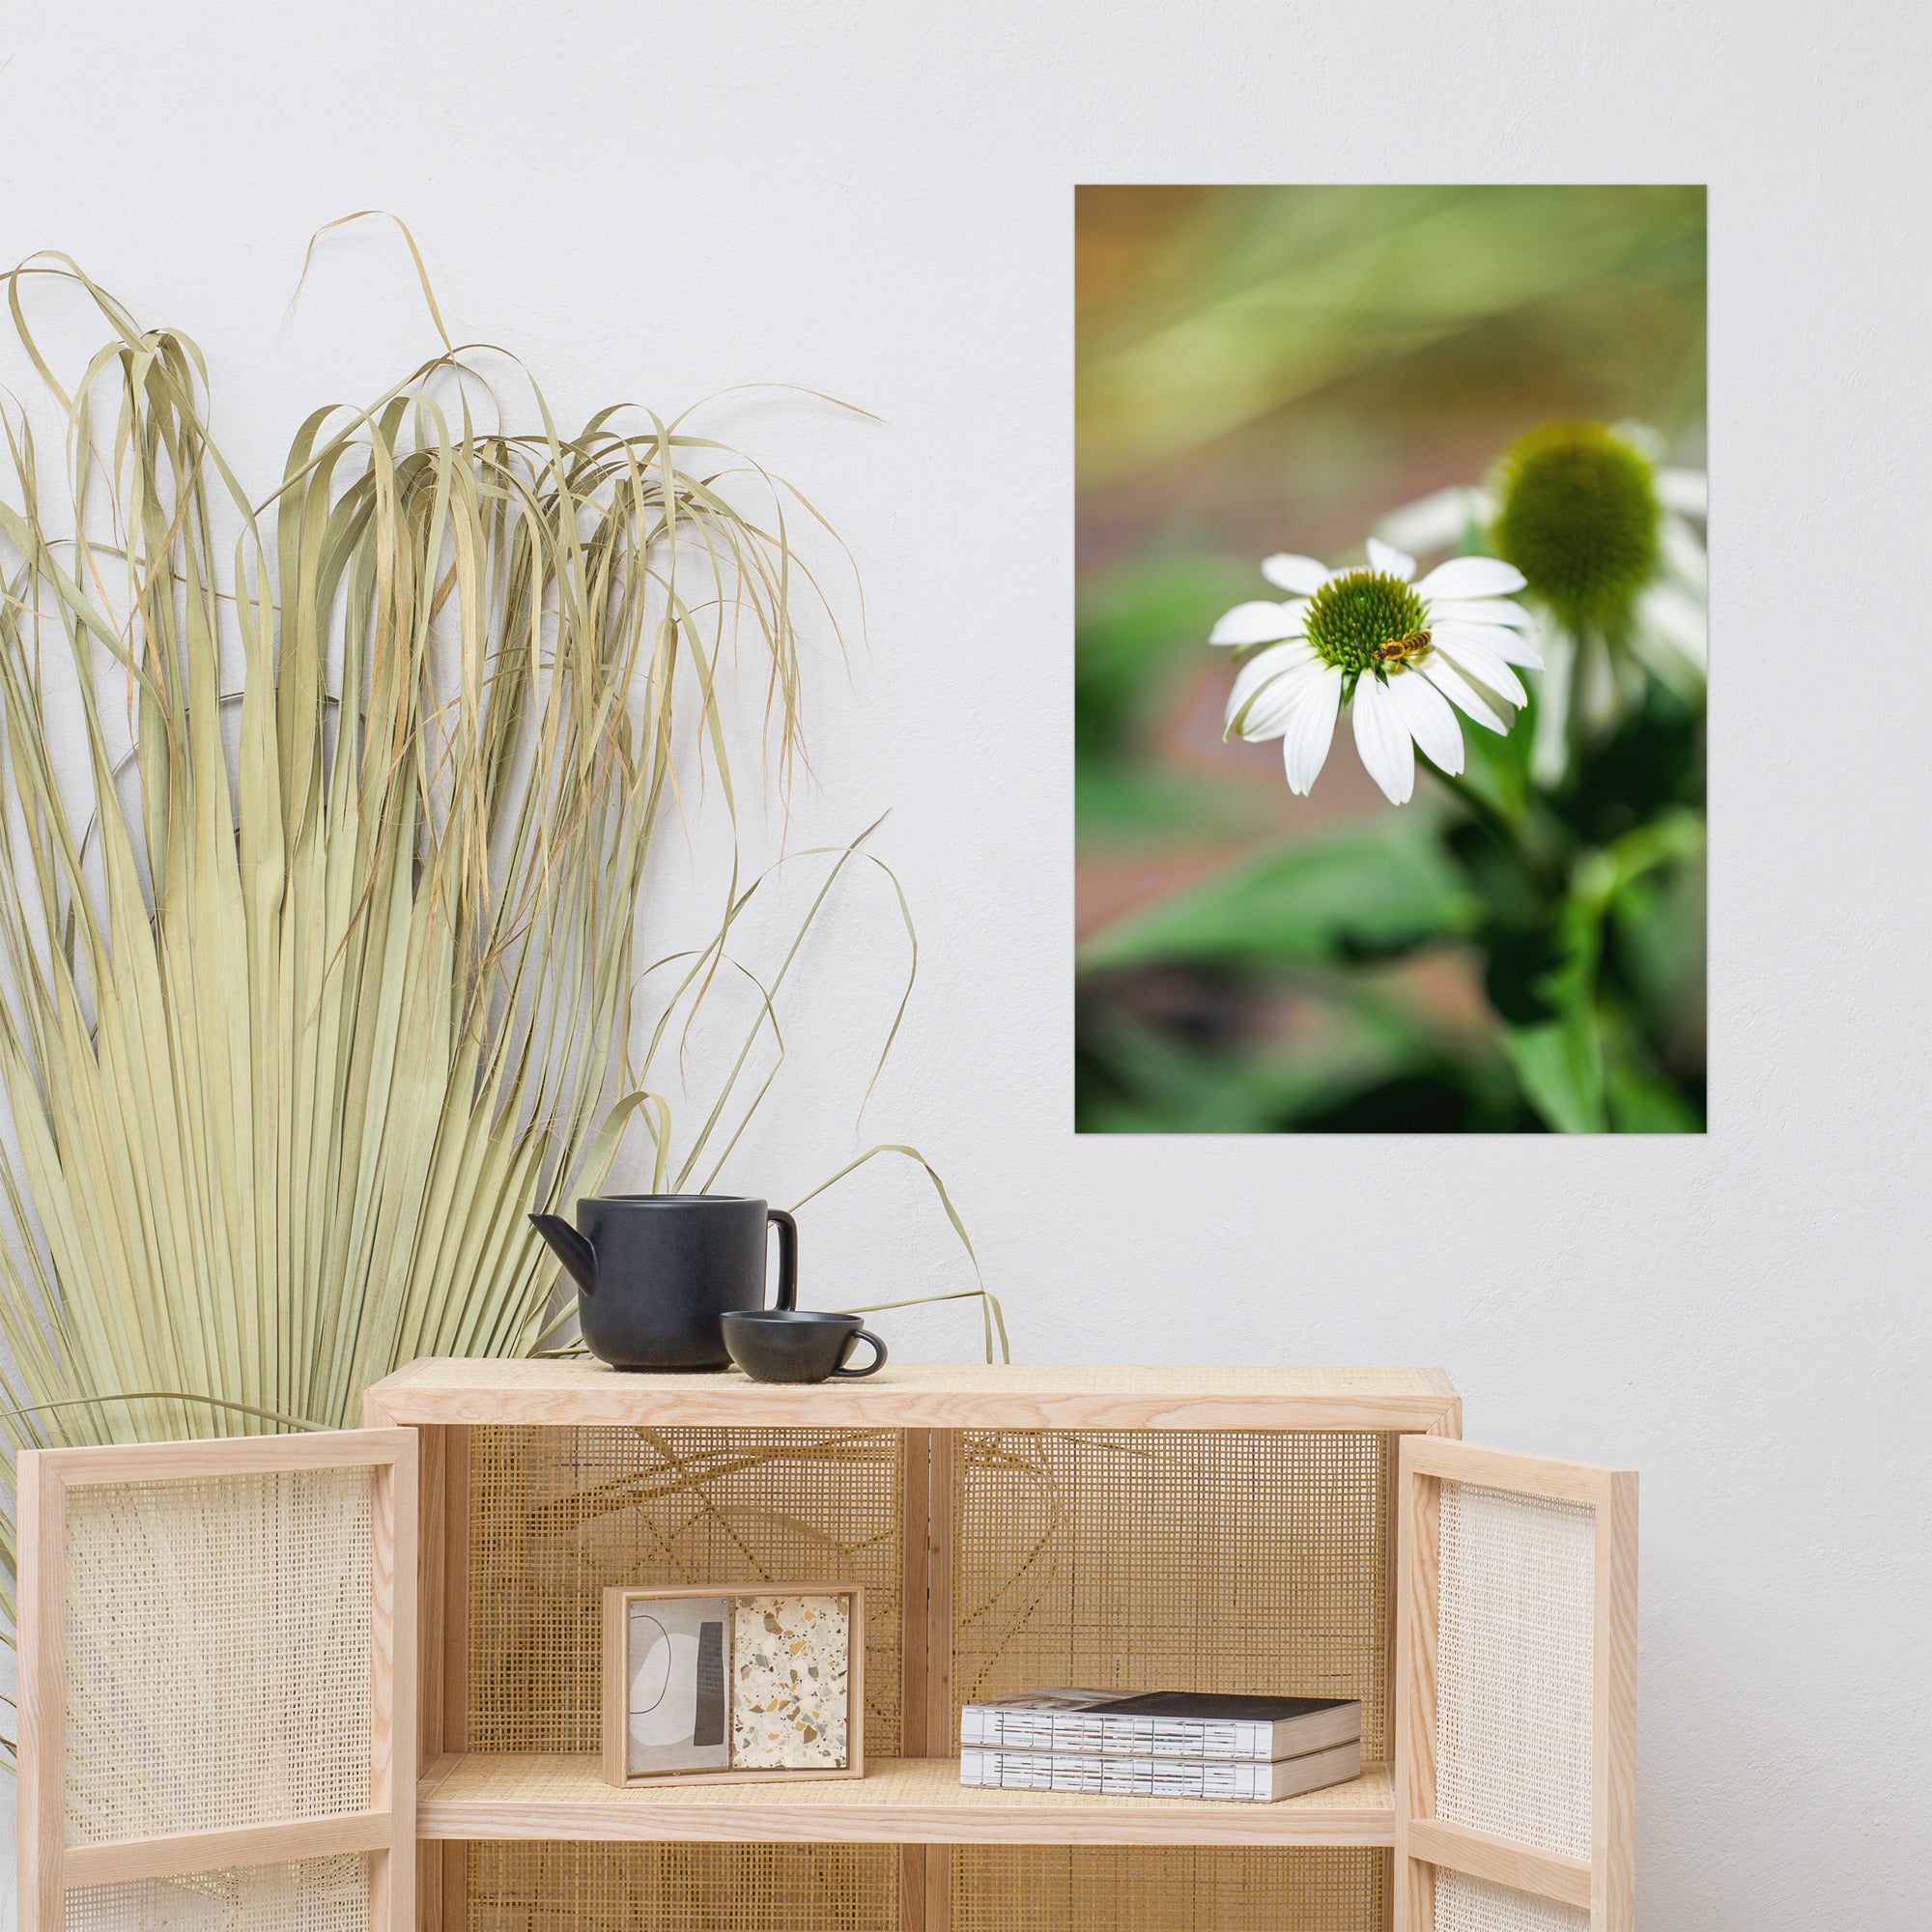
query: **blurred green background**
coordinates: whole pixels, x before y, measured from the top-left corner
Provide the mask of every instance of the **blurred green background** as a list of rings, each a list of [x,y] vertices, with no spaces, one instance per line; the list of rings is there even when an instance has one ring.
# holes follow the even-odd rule
[[[1663,436],[1674,464],[1704,467],[1705,196],[1700,187],[1095,187],[1077,190],[1077,1123],[1082,1131],[1701,1131],[1704,1122],[1703,701],[1651,681],[1613,725],[1579,743],[1559,784],[1528,778],[1531,715],[1501,740],[1468,727],[1468,786],[1453,795],[1421,759],[1415,803],[1392,808],[1361,769],[1346,715],[1310,798],[1287,790],[1277,743],[1221,742],[1231,664],[1205,639],[1223,610],[1271,592],[1257,563],[1284,549],[1346,563],[1386,514],[1447,484],[1479,484],[1517,435],[1551,420],[1642,421]]]

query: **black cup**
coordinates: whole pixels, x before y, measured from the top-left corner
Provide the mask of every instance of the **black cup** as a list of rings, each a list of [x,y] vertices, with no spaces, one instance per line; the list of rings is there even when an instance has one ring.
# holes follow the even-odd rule
[[[721,1318],[724,1343],[733,1362],[748,1376],[762,1382],[815,1383],[836,1377],[856,1378],[873,1375],[887,1361],[886,1344],[862,1325],[859,1316],[838,1313],[769,1309],[727,1312]],[[872,1344],[874,1359],[862,1370],[843,1366],[859,1341]]]

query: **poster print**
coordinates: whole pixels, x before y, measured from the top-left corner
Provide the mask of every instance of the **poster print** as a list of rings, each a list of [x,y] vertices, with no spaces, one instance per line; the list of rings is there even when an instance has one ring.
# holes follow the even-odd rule
[[[1705,190],[1694,186],[1095,186],[1076,190],[1077,542],[1076,735],[1077,1125],[1086,1132],[1702,1132],[1705,1119]]]

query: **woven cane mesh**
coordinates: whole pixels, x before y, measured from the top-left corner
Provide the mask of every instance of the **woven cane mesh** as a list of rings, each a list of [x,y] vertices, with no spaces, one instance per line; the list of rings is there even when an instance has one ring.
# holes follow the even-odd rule
[[[1435,1875],[1435,1932],[1588,1932],[1588,1913],[1559,1902],[1519,1891],[1446,1869],[1438,1869]]]
[[[1584,1859],[1590,1857],[1594,1633],[1594,1510],[1586,1505],[1446,1481],[1440,1487],[1440,1560],[1437,1662],[1436,1812],[1441,1817],[1552,1853]]]
[[[70,1840],[93,1841],[310,1818],[369,1806],[370,1763],[373,1473],[364,1466],[153,1483],[73,1486],[67,1498],[66,1650],[66,1814]]]
[[[1387,1757],[1388,1516],[1394,1438],[1370,1432],[961,1432],[955,1457],[954,1749],[958,1703],[1059,1685],[1344,1696],[1363,1701],[1363,1758]]]
[[[757,1430],[555,1427],[477,1429],[472,1433],[469,1742],[479,1752],[584,1753],[599,1748],[602,1591],[609,1585],[854,1582],[866,1589],[866,1752],[894,1756],[899,1741],[902,1438],[897,1431]]]
[[[468,1848],[467,1932],[897,1932],[900,1857],[896,1847],[853,1845],[728,1845],[517,1841],[475,1843]]]
[[[1391,1863],[1385,1852],[1360,1849],[962,1847],[954,1849],[952,1932],[1371,1932],[1386,1923]]]
[[[364,1857],[345,1856],[72,1889],[67,1892],[64,1932],[366,1932],[369,1922],[369,1874]]]

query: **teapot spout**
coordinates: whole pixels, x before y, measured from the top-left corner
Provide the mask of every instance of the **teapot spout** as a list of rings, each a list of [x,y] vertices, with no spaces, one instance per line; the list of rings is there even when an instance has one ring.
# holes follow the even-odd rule
[[[594,1246],[563,1218],[550,1213],[531,1213],[527,1217],[538,1233],[554,1253],[586,1296],[594,1293],[596,1259]]]

